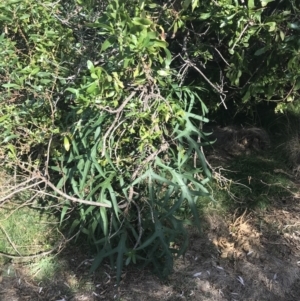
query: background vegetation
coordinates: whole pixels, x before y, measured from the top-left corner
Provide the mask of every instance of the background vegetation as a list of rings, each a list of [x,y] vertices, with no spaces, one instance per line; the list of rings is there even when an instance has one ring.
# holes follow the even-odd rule
[[[285,112],[292,105],[297,109],[300,83],[299,54],[300,8],[296,1],[227,1],[202,1],[196,0],[174,1],[134,0],[120,1],[56,1],[8,0],[0,4],[1,52],[0,69],[0,120],[1,158],[6,170],[15,175],[14,189],[5,191],[0,201],[3,206],[13,194],[25,191],[38,202],[37,206],[44,208],[60,219],[60,223],[68,239],[85,235],[96,255],[92,270],[96,269],[106,257],[117,268],[118,281],[124,264],[136,263],[151,267],[163,277],[171,272],[174,258],[184,253],[188,245],[185,224],[195,223],[199,227],[198,205],[203,196],[213,199],[209,190],[208,183],[212,175],[203,151],[209,142],[209,136],[202,127],[214,118],[224,126],[235,118],[237,122],[248,119],[271,125],[277,117],[272,112]]]

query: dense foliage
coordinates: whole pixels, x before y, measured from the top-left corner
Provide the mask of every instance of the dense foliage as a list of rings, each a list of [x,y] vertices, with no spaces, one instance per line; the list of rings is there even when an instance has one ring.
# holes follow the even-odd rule
[[[173,255],[179,256],[186,250],[187,238],[179,210],[189,210],[198,226],[197,204],[199,197],[209,194],[205,186],[210,177],[202,148],[207,142],[207,136],[202,130],[203,123],[207,122],[208,109],[215,110],[220,106],[227,107],[227,103],[235,103],[240,110],[261,101],[276,102],[278,110],[283,110],[288,102],[297,101],[300,82],[299,55],[299,5],[294,1],[215,1],[186,0],[182,1],[126,0],[102,1],[56,1],[8,0],[0,3],[1,53],[0,67],[1,93],[0,97],[1,155],[7,164],[15,164],[30,177],[37,176],[60,200],[61,221],[71,216],[70,233],[81,230],[98,252],[92,269],[96,269],[107,256],[117,268],[118,280],[124,263],[137,262],[152,266],[162,275],[167,275],[172,269]]]

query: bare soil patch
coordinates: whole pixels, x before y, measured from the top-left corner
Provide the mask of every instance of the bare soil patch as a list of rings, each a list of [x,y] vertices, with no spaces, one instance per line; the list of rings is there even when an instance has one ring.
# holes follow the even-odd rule
[[[48,279],[38,283],[28,271],[27,265],[10,263],[2,267],[2,273],[0,285],[0,301],[45,300],[146,300],[150,301],[165,300],[246,301],[274,301],[293,301],[298,300],[300,293],[300,225],[299,221],[300,207],[299,198],[281,201],[277,201],[273,207],[263,212],[245,212],[237,217],[233,215],[223,216],[219,214],[210,214],[206,217],[204,230],[201,235],[191,229],[190,246],[184,258],[177,260],[175,265],[174,272],[167,281],[162,281],[147,271],[132,269],[125,271],[119,289],[115,285],[114,272],[107,266],[103,266],[102,270],[90,276],[88,273],[90,258],[79,250],[69,250],[57,257],[61,265],[65,267]]]

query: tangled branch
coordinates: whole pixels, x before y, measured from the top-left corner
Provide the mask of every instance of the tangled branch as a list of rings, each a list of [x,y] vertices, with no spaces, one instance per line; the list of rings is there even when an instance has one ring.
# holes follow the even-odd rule
[[[45,184],[45,190],[40,192],[42,193],[46,192],[46,187],[49,187],[55,192],[62,197],[74,203],[78,203],[83,204],[100,207],[112,208],[110,204],[85,200],[78,198],[70,196],[59,189],[45,177],[38,171],[33,172],[35,173],[31,173],[32,176],[23,183],[20,184],[15,187],[8,190],[9,191],[13,190],[8,195],[5,191],[4,193],[4,197],[0,197],[0,205],[4,203],[6,200],[23,191],[25,191],[31,189],[35,187],[40,187],[41,184]],[[24,169],[28,172],[29,172],[27,168],[25,169],[23,165],[23,169]],[[28,184],[32,182],[34,183],[30,184]]]

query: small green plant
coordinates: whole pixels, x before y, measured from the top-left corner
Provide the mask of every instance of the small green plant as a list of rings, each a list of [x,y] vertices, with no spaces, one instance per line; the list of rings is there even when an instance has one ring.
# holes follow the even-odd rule
[[[42,258],[35,262],[30,265],[30,270],[32,274],[35,279],[47,281],[45,280],[51,280],[57,276],[59,272],[62,272],[63,268],[55,256],[52,255]]]

